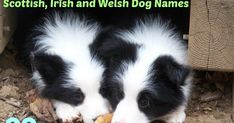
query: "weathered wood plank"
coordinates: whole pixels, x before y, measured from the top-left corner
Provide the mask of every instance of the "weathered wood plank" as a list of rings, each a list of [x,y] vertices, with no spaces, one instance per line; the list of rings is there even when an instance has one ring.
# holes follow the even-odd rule
[[[191,0],[191,14],[190,21],[189,44],[189,53],[188,51],[189,63],[196,69],[210,70],[223,71],[234,71],[234,0]]]
[[[15,17],[14,13],[12,9],[6,9],[2,8],[2,1],[0,1],[0,54],[2,53],[5,47],[9,41],[13,33],[14,29]]]

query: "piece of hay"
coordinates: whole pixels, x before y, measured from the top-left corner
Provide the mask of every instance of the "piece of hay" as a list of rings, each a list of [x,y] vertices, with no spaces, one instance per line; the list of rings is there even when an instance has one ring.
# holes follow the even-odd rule
[[[107,113],[109,114],[102,115],[97,118],[95,122],[96,123],[111,123],[111,122],[113,115],[112,113]]]

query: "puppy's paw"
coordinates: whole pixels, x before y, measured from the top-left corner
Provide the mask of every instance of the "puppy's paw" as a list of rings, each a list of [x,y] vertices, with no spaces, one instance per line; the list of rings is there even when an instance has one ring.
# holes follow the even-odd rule
[[[64,119],[66,120],[62,122],[64,123],[83,123],[83,120],[82,120],[80,115],[79,114],[75,117],[73,117],[69,119]]]
[[[82,119],[80,113],[75,110],[75,107],[74,109],[71,105],[64,103],[63,103],[58,102],[54,103],[54,105],[56,109],[56,113],[59,119],[64,123],[81,123],[82,121]]]
[[[184,123],[185,121],[186,115],[184,111],[182,112],[177,112],[172,115],[171,116],[167,121],[167,123]]]

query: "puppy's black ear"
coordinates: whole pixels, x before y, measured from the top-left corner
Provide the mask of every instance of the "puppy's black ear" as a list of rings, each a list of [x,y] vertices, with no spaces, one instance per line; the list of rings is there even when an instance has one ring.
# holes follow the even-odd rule
[[[153,70],[157,73],[156,77],[157,77],[164,80],[171,82],[172,84],[176,84],[178,86],[183,85],[185,80],[190,73],[191,71],[189,67],[182,65],[178,64],[171,56],[160,56],[155,60]]]
[[[102,60],[105,63],[115,62],[119,62],[123,60],[132,61],[133,61],[136,59],[136,55],[137,45],[126,41],[116,35],[120,34],[119,33],[119,32],[111,28],[105,28],[107,29],[103,29],[98,35],[93,43],[93,44],[90,45],[90,50],[92,55],[97,58]]]
[[[59,77],[63,77],[66,72],[67,66],[65,62],[60,57],[56,55],[42,54],[31,55],[31,63],[32,68],[35,72],[36,69],[40,74],[41,75],[43,80],[48,84],[51,84],[59,79]]]

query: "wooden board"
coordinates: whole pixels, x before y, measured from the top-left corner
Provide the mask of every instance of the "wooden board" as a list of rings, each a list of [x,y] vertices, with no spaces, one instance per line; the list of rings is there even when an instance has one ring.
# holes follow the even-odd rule
[[[0,1],[0,54],[1,54],[9,41],[13,33],[14,29],[15,17],[14,13],[12,9],[6,9],[2,8],[2,1]]]
[[[225,71],[229,72],[234,71],[234,0],[191,0],[191,11],[190,20],[189,43],[189,53],[188,51],[189,62],[194,69],[210,70],[221,71]]]

